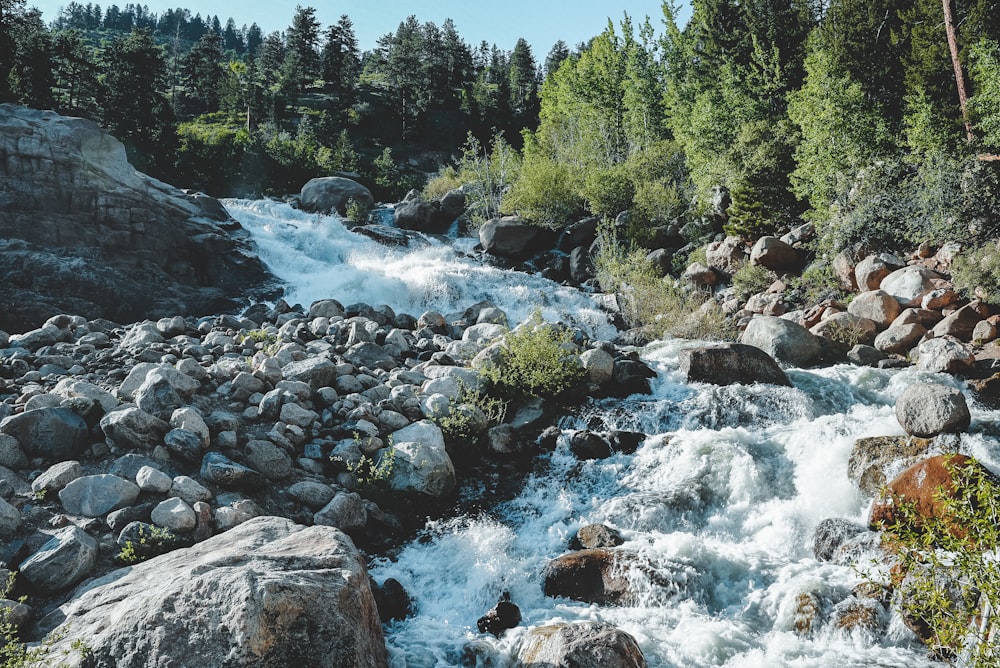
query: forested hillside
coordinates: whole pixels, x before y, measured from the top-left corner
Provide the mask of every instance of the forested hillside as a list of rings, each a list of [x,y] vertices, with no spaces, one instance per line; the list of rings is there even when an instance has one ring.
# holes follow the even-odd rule
[[[543,225],[563,225],[587,213],[609,218],[630,211],[623,235],[654,248],[667,236],[694,242],[720,230],[750,238],[813,221],[824,252],[863,244],[871,248],[943,239],[985,239],[996,235],[1000,205],[1000,3],[994,0],[929,1],[694,0],[692,19],[680,27],[673,4],[664,2],[663,17],[609,21],[606,31],[572,50],[560,41],[540,63],[523,39],[509,51],[485,44],[469,46],[450,20],[440,26],[411,17],[362,54],[348,15],[329,27],[320,25],[312,8],[298,6],[287,29],[275,34],[179,9],[156,16],[143,7],[70,3],[50,26],[20,0],[1,0],[0,99],[96,118],[125,142],[136,165],[164,179],[220,195],[294,192],[310,176],[356,170],[381,198],[393,198],[439,169],[432,192],[471,180],[490,183],[486,195],[491,213],[517,213]]]

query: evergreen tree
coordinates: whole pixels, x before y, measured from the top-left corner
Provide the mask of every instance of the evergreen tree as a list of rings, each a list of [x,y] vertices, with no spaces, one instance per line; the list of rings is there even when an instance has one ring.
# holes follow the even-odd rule
[[[545,60],[544,67],[544,72],[546,77],[550,76],[558,69],[562,62],[570,56],[570,52],[566,43],[562,40],[558,40],[549,51]]]
[[[263,41],[263,37],[261,29],[256,23],[252,23],[250,27],[246,31],[246,49],[247,53],[256,55],[258,49],[261,45]]]
[[[513,124],[515,128],[533,127],[539,111],[538,94],[538,81],[536,77],[536,64],[530,46],[524,38],[519,38],[510,57],[509,75],[510,85],[510,106],[513,116]]]
[[[291,25],[286,31],[286,44],[287,48],[284,65],[285,76],[289,93],[298,93],[322,75],[319,51],[320,25],[315,16],[316,8],[308,7],[304,8],[298,5]]]
[[[97,66],[93,49],[86,44],[79,30],[57,32],[53,37],[54,93],[56,104],[60,112],[94,118],[99,117],[98,100],[100,96],[100,85],[97,75]]]
[[[223,37],[211,30],[200,39],[182,59],[182,69],[185,87],[185,99],[188,112],[195,115],[218,111],[223,75],[222,63],[224,59],[223,50]]]
[[[402,137],[407,138],[415,131],[419,122],[427,108],[428,101],[426,84],[416,75],[423,72],[421,61],[423,53],[423,31],[415,16],[410,16],[401,23],[394,34],[390,33],[379,39],[376,48],[381,69],[399,106]]]
[[[346,106],[351,102],[356,88],[361,65],[359,48],[351,19],[346,15],[342,15],[336,24],[330,27],[327,34],[327,39],[322,52],[322,77],[338,96],[341,105]]]
[[[225,49],[241,54],[245,51],[245,46],[242,34],[236,29],[236,25],[234,19],[230,17],[227,21],[223,34],[223,45]]]
[[[45,109],[53,107],[52,89],[53,85],[51,38],[42,21],[40,12],[35,8],[21,13],[11,12],[11,20],[4,26],[5,20],[0,20],[0,29],[5,28],[9,31],[6,36],[12,40],[12,47],[0,46],[0,51],[11,48],[10,65],[0,71],[6,70],[6,80],[4,84],[9,87],[8,91],[9,99],[27,106]],[[0,53],[0,67],[6,58]]]

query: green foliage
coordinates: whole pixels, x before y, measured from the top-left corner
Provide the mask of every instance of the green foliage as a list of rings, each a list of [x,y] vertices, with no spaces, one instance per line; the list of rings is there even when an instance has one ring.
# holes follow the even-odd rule
[[[369,493],[385,491],[394,471],[396,452],[390,441],[386,447],[380,450],[377,457],[370,457],[363,455],[356,463],[346,462],[346,470],[355,476],[358,486]],[[355,440],[359,441],[361,437],[355,433]]]
[[[953,664],[977,668],[994,667],[1000,662],[1000,640],[996,636],[1000,598],[1000,564],[995,557],[995,548],[1000,542],[1000,485],[994,477],[971,459],[966,465],[945,462],[954,483],[955,494],[938,489],[935,496],[940,511],[931,516],[918,512],[914,504],[896,499],[896,522],[886,530],[899,563],[898,571],[906,577],[902,584],[901,613],[912,619],[921,620],[930,630],[929,647],[941,657],[950,657]]]
[[[142,526],[139,530],[139,541],[127,540],[116,556],[117,561],[126,565],[132,565],[146,560],[159,553],[159,545],[176,540],[176,536],[167,529],[149,524],[149,529]]]
[[[952,274],[955,287],[968,296],[982,295],[990,303],[1000,303],[1000,246],[996,241],[991,241],[982,246],[968,249],[962,252],[956,259],[953,265]]]
[[[631,208],[635,195],[635,186],[631,177],[629,168],[626,163],[605,169],[596,169],[588,173],[584,181],[583,194],[589,211],[596,215],[607,218],[613,218],[623,211]]]
[[[849,295],[834,273],[832,266],[828,262],[818,261],[808,266],[800,276],[791,280],[786,295],[791,302],[804,307],[817,304],[827,299],[843,300]]]
[[[970,100],[970,108],[975,120],[977,130],[981,135],[981,142],[992,151],[1000,151],[1000,42],[992,40],[983,40],[972,50],[972,65],[971,72],[975,94]]]
[[[367,223],[368,220],[369,210],[365,205],[351,197],[347,202],[345,209],[346,219],[356,224],[361,225]]]
[[[741,300],[745,300],[752,295],[765,291],[776,279],[776,275],[765,267],[745,262],[734,273],[731,280],[732,286],[737,292]]]
[[[669,335],[684,338],[707,340],[735,340],[737,332],[733,323],[728,320],[714,301],[707,295],[694,291],[686,291],[669,278],[661,278],[653,266],[646,258],[646,252],[635,246],[624,246],[605,228],[601,233],[600,251],[595,261],[598,280],[605,291],[618,293],[626,304],[628,318],[634,326],[640,327],[649,335],[655,338]]]
[[[509,206],[523,216],[540,225],[555,227],[560,227],[571,222],[583,212],[583,200],[580,194],[577,173],[568,165],[534,153],[529,153],[521,169],[520,176],[514,185],[509,197]]]
[[[522,162],[519,153],[511,147],[500,133],[494,134],[491,148],[488,153],[476,138],[470,133],[467,138],[459,168],[458,178],[461,182],[470,186],[467,190],[466,203],[468,213],[475,226],[509,212],[507,197],[514,183],[520,174]]]
[[[537,311],[530,319],[505,336],[504,343],[497,360],[486,364],[481,370],[482,375],[490,384],[495,393],[505,399],[522,399],[527,396],[554,397],[581,383],[587,374],[576,353],[572,352],[572,333],[558,326],[543,322]]]
[[[424,187],[423,194],[424,199],[428,200],[439,199],[452,190],[459,188],[464,184],[463,179],[458,170],[449,165],[442,168],[437,175],[431,178]]]
[[[503,399],[491,396],[483,391],[464,388],[458,398],[452,401],[448,411],[444,414],[431,416],[431,420],[440,428],[446,440],[450,442],[468,441],[478,437],[484,427],[502,423],[508,405]]]

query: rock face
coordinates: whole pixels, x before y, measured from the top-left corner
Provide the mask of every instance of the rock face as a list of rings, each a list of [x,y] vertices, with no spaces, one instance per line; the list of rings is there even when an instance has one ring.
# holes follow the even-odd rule
[[[124,146],[90,121],[6,104],[0,106],[0,280],[5,284],[4,302],[0,312],[0,329],[22,331],[38,326],[50,316],[66,312],[123,321],[187,312],[198,314],[234,310],[238,305],[233,296],[261,295],[273,282],[239,226],[213,198],[185,193],[138,172],[127,161]]]
[[[374,199],[370,191],[364,186],[351,179],[340,177],[323,177],[312,179],[303,186],[300,195],[300,205],[302,209],[309,212],[330,213],[334,212],[344,215],[349,201],[353,199],[368,211],[374,205]]]
[[[689,382],[705,382],[719,385],[764,383],[787,386],[791,384],[785,373],[767,353],[755,346],[743,344],[723,344],[683,350],[680,356],[680,367],[682,372],[686,373]]]
[[[630,635],[610,625],[596,622],[582,622],[584,623],[552,625],[532,629],[521,643],[514,666],[521,668],[645,668],[646,661],[634,638]]]
[[[228,666],[387,667],[386,650],[363,559],[349,538],[333,527],[304,527],[280,518],[262,516],[188,549],[179,550],[93,581],[78,596],[40,622],[47,629],[57,623],[64,636],[52,650],[56,656],[76,638],[83,639],[91,651],[94,664],[127,667],[182,665]]]

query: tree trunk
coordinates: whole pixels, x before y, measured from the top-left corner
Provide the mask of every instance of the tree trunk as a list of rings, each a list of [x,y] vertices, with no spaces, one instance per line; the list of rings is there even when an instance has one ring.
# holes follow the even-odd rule
[[[967,136],[967,141],[971,144],[974,140],[972,126],[968,116],[967,107],[967,101],[968,97],[966,92],[964,76],[958,50],[957,40],[951,6],[951,0],[942,0],[945,25],[949,49],[955,74],[960,106]]]

